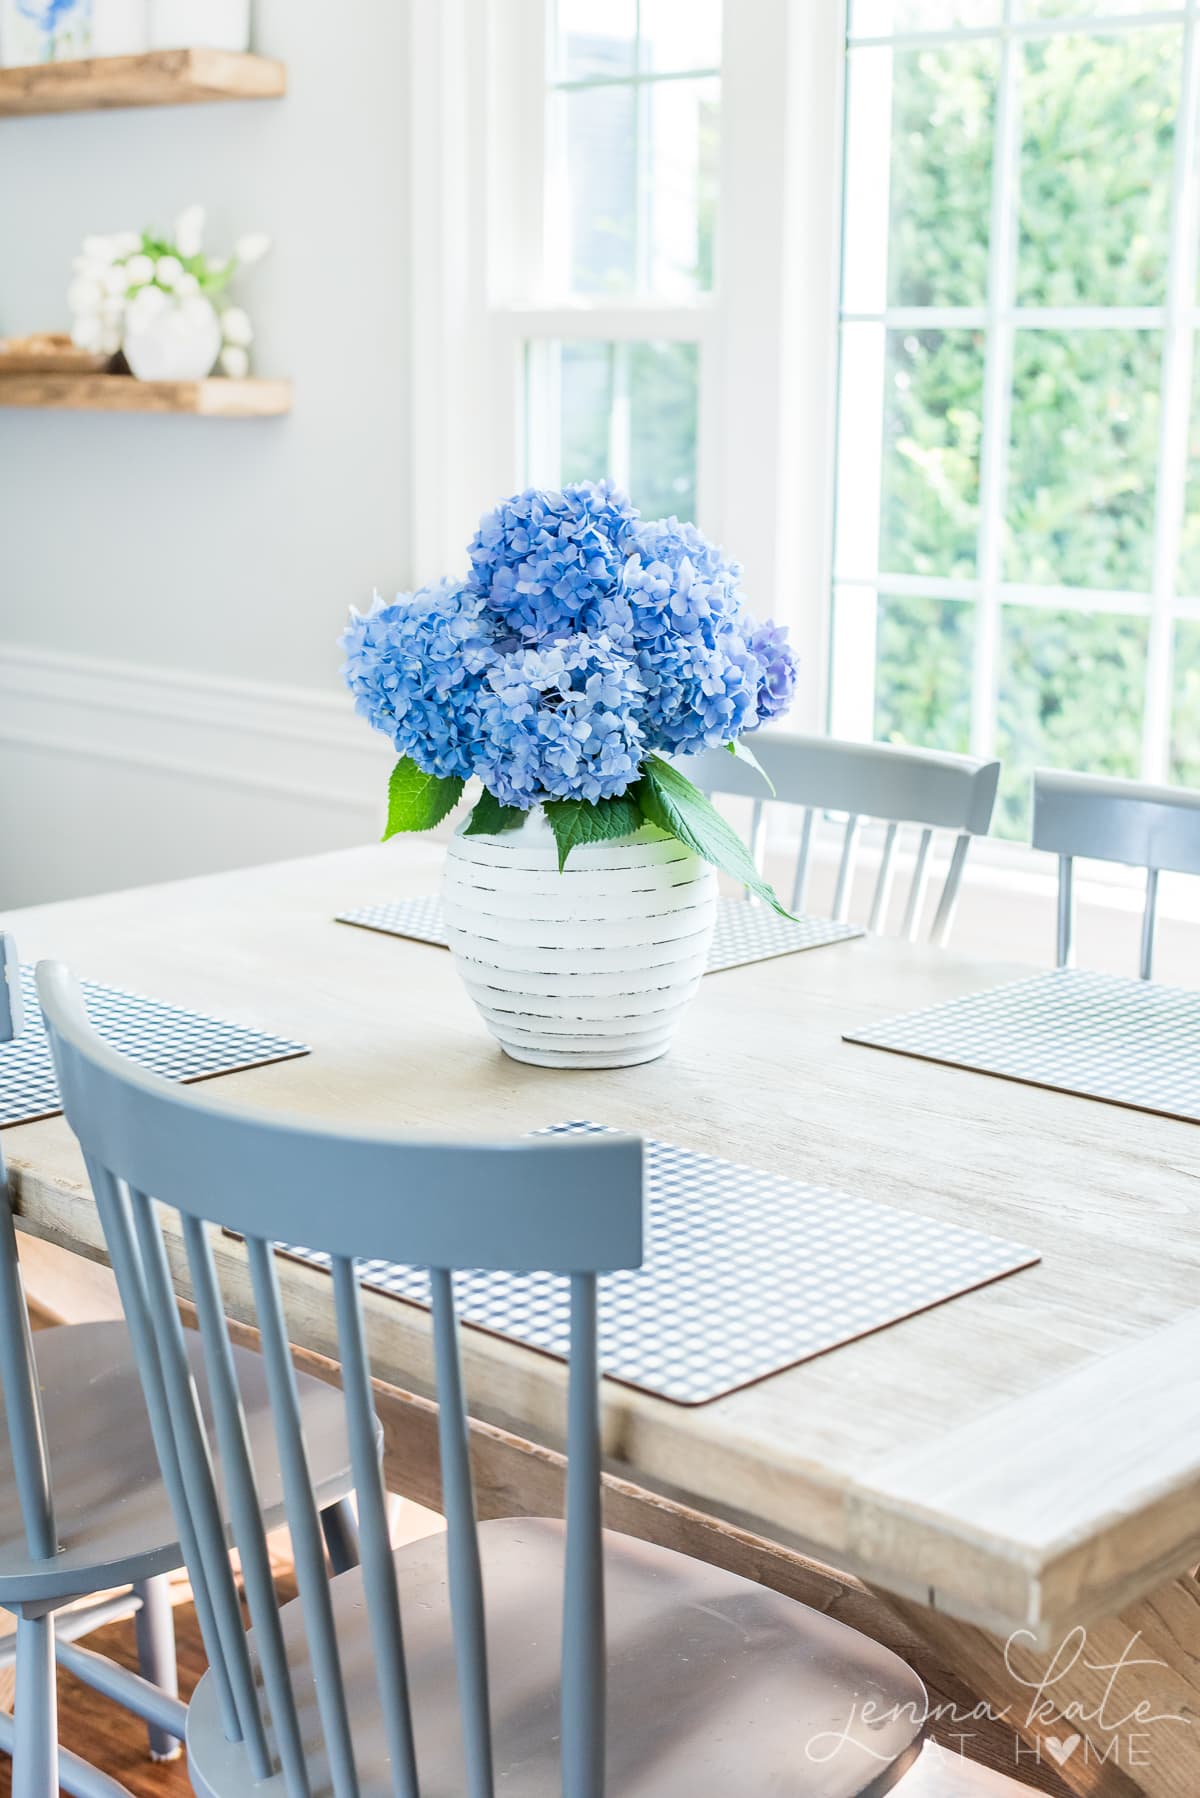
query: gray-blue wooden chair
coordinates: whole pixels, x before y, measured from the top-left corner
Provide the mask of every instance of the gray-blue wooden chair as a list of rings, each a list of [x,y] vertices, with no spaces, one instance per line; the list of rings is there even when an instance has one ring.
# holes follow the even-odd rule
[[[1074,861],[1076,857],[1120,863],[1146,870],[1139,970],[1141,979],[1152,978],[1159,875],[1163,870],[1200,876],[1200,792],[1179,787],[1168,787],[1062,771],[1036,770],[1033,777],[1033,846],[1058,856],[1057,967],[1074,966]]]
[[[918,831],[900,934],[917,941],[930,875],[930,857],[936,831],[953,832],[953,847],[929,933],[930,941],[944,946],[953,924],[963,872],[972,838],[989,832],[1001,764],[941,752],[769,730],[753,734],[747,742],[774,786],[777,801],[803,809],[799,850],[790,901],[793,912],[804,911],[816,826],[822,813],[846,814],[831,916],[839,922],[847,921],[863,822],[872,821],[885,825],[881,857],[866,927],[873,933],[885,930],[895,882],[897,851],[906,827]],[[690,776],[709,793],[739,795],[753,799],[751,848],[760,867],[765,844],[767,789],[754,767],[723,750],[713,750],[684,764]]]
[[[125,1788],[86,1761],[57,1748],[56,1662],[148,1721],[151,1753],[162,1759],[178,1753],[187,1714],[178,1698],[169,1576],[185,1559],[166,1484],[161,1476],[129,1333],[120,1320],[31,1331],[18,1256],[11,1194],[0,1156],[0,1605],[17,1613],[14,1713],[0,1712],[0,1750],[12,1753],[14,1798],[51,1798],[62,1786],[79,1798],[128,1798]],[[307,1379],[302,1396],[320,1502],[329,1511],[330,1552],[344,1568],[354,1560],[354,1520],[345,1498],[352,1486],[349,1451],[338,1398],[325,1384]],[[253,1435],[264,1457],[266,1503],[276,1524],[283,1516],[261,1357],[239,1349],[236,1354]],[[141,1676],[131,1673],[73,1639],[130,1608],[129,1600],[108,1598],[81,1608],[76,1601],[132,1585]],[[0,933],[0,1045],[13,1039],[20,1025],[19,971],[13,938]],[[203,1382],[198,1339],[188,1332],[188,1359]]]
[[[602,1531],[596,1276],[642,1261],[641,1142],[620,1136],[544,1137],[497,1145],[407,1139],[385,1130],[359,1133],[222,1106],[207,1089],[181,1089],[140,1070],[97,1039],[66,969],[43,962],[37,975],[68,1119],[80,1139],[133,1335],[160,1450],[182,1514],[197,1519],[188,1554],[194,1584],[210,1596],[204,1630],[212,1665],[190,1704],[187,1740],[191,1781],[205,1798],[283,1791],[293,1798],[394,1793],[399,1798],[531,1798],[730,1793],[859,1798],[888,1791],[919,1754],[926,1706],[921,1681],[887,1649],[797,1602],[673,1552]],[[551,1271],[569,1280],[566,1523],[526,1518],[476,1523],[452,1268]],[[446,1533],[393,1551],[387,1532],[356,1258],[380,1258],[428,1267]],[[272,1243],[284,1238],[326,1250],[361,1522],[362,1568],[329,1581],[322,1557]],[[300,1596],[278,1611],[266,1567],[254,1454],[248,1452],[210,1239],[214,1225],[244,1237],[270,1385]],[[174,1303],[158,1203],[179,1212],[213,1400],[213,1432],[196,1406]],[[237,1624],[220,1531],[197,1527],[217,1511],[211,1469],[216,1454],[224,1469],[252,1617],[249,1639]]]

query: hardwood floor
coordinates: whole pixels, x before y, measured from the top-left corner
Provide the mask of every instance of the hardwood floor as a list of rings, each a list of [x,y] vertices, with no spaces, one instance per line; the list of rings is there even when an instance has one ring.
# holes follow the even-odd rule
[[[59,1719],[61,1744],[125,1784],[136,1798],[191,1798],[192,1791],[183,1754],[172,1763],[153,1763],[149,1757],[145,1727],[139,1720],[71,1676],[59,1671]],[[178,1605],[175,1611],[181,1696],[188,1697],[207,1665],[191,1603]],[[83,1645],[136,1671],[133,1620],[126,1618],[83,1637]],[[9,1798],[11,1791],[11,1759],[0,1753],[0,1798]]]

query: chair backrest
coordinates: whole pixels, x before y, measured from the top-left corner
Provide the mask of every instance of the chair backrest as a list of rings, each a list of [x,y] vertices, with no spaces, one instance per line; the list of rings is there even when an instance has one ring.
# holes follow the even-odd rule
[[[791,896],[791,909],[799,913],[805,907],[815,826],[820,813],[846,814],[831,916],[841,922],[847,920],[862,824],[866,819],[884,823],[883,847],[867,924],[872,932],[885,930],[894,885],[897,846],[905,826],[918,830],[900,933],[912,942],[918,937],[930,874],[930,856],[935,830],[955,832],[953,849],[929,933],[931,942],[944,945],[951,929],[971,837],[988,833],[1001,765],[946,753],[883,744],[852,742],[771,730],[754,734],[749,745],[774,786],[777,801],[803,808],[799,851]],[[762,778],[751,765],[722,750],[713,750],[689,763],[687,772],[709,793],[737,794],[754,800],[751,848],[760,866],[765,845],[766,803]]]
[[[245,1742],[255,1780],[275,1771],[232,1581],[212,1468],[216,1449],[242,1567],[280,1769],[293,1798],[309,1788],[208,1225],[232,1228],[245,1240],[328,1767],[336,1798],[355,1798],[357,1776],[316,1506],[309,1478],[272,1244],[284,1240],[328,1252],[372,1646],[397,1795],[419,1795],[400,1613],[388,1534],[355,1257],[417,1264],[429,1268],[450,1599],[469,1798],[493,1798],[484,1608],[452,1268],[569,1274],[571,1307],[562,1703],[563,1790],[572,1798],[600,1798],[603,1790],[604,1647],[596,1278],[601,1271],[639,1266],[642,1256],[642,1147],[637,1139],[611,1135],[545,1137],[501,1144],[431,1142],[382,1131],[356,1133],[228,1107],[151,1075],[105,1045],[88,1024],[78,989],[64,967],[42,963],[38,988],[67,1118],[81,1142],[137,1355],[165,1481],[171,1493],[228,1737]],[[157,1201],[178,1210],[210,1388],[216,1443],[210,1443],[188,1371]]]
[[[1142,979],[1152,978],[1159,874],[1163,870],[1200,875],[1200,791],[1052,770],[1036,770],[1033,779],[1033,846],[1058,855],[1057,966],[1066,968],[1074,964],[1074,857],[1103,860],[1144,868],[1146,877],[1139,970]]]
[[[58,1547],[46,1436],[27,1305],[18,1254],[12,1196],[0,1146],[0,1386],[3,1392],[15,1481],[28,1550],[33,1559],[53,1559]],[[20,970],[15,941],[10,934],[0,933],[0,1046],[12,1042],[22,1026]]]

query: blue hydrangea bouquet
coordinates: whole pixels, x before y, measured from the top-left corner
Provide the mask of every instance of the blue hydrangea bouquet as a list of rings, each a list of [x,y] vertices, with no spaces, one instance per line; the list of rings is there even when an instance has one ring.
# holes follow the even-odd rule
[[[450,813],[473,777],[483,785],[464,831],[481,835],[518,829],[538,806],[555,834],[560,872],[573,848],[657,827],[782,910],[740,839],[707,798],[668,758],[723,747],[754,762],[741,738],[788,708],[797,668],[783,628],[755,620],[740,587],[741,568],[688,523],[645,520],[613,484],[588,482],[555,491],[530,490],[505,500],[484,517],[469,547],[470,571],[355,615],[341,640],[347,657],[343,673],[360,713],[391,739],[400,757],[390,779],[387,835],[433,827]]]

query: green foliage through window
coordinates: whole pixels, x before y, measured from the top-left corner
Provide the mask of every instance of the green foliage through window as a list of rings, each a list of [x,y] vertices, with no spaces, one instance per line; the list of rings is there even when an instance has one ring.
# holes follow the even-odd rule
[[[1021,40],[1015,48],[1018,150],[1015,284],[1017,307],[1160,307],[1165,303],[1177,115],[1182,81],[1183,23],[1093,33],[1081,27]],[[1085,324],[1024,323],[1017,314],[998,573],[1004,583],[1149,594],[1154,574],[1163,330],[1094,316]],[[871,57],[891,57],[892,110],[881,150],[889,159],[887,303],[893,307],[984,307],[987,302],[1000,51],[998,38],[850,52],[851,96],[857,67],[873,80]],[[879,565],[884,574],[960,582],[977,579],[988,335],[973,320],[917,320],[887,335],[884,381]],[[1027,835],[1029,773],[1038,763],[1135,776],[1141,772],[1149,626],[1143,615],[1006,604],[1002,613],[994,696],[997,752],[1007,763],[996,828],[1008,836]],[[875,729],[878,738],[963,751],[971,742],[972,662],[977,636],[973,601],[881,593],[877,603]],[[1200,785],[1200,619],[1176,624],[1171,777]],[[1200,596],[1200,371],[1195,382],[1188,487],[1178,579],[1180,594]],[[1080,15],[1079,0],[1038,0],[1039,17]]]

